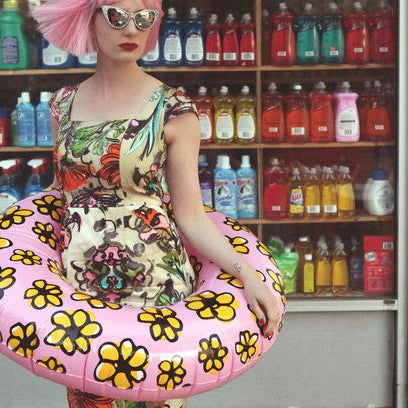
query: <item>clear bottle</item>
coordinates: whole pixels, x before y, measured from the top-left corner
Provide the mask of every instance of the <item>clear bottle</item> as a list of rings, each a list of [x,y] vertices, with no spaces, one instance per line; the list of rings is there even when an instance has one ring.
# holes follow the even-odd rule
[[[220,90],[220,95],[214,99],[215,113],[215,142],[219,144],[228,144],[233,142],[235,134],[234,111],[235,99],[228,94],[228,87],[222,86]]]
[[[311,168],[305,183],[304,189],[305,191],[305,209],[307,218],[317,218],[321,216],[321,190],[316,168]]]
[[[325,169],[323,173],[322,188],[322,216],[325,218],[333,218],[337,217],[338,213],[337,202],[337,184],[331,167]]]
[[[236,102],[236,142],[240,144],[246,144],[255,142],[256,130],[256,98],[250,94],[250,90],[248,86],[243,86],[241,91],[241,95],[237,97]]]
[[[343,218],[352,217],[356,215],[356,210],[355,195],[354,190],[353,181],[351,177],[349,167],[344,167],[344,166],[340,168],[340,175],[338,197],[338,217]]]
[[[292,178],[290,182],[289,213],[289,218],[304,218],[305,208],[304,192],[303,181],[300,172],[298,168],[293,168],[292,173]]]
[[[325,240],[320,240],[317,245],[317,250],[315,266],[316,272],[316,294],[326,294],[331,293],[332,277],[332,269],[330,260],[330,256],[327,244]]]
[[[332,290],[333,294],[346,294],[349,290],[349,272],[348,268],[347,255],[345,251],[344,244],[342,241],[336,241],[335,245],[335,249],[333,254],[332,269]]]

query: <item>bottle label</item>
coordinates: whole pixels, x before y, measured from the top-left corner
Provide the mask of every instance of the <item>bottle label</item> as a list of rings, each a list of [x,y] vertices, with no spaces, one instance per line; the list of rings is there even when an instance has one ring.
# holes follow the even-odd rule
[[[224,140],[233,139],[234,135],[234,126],[233,121],[231,117],[228,113],[221,113],[218,117],[216,127],[217,138],[220,139]]]
[[[383,185],[377,193],[378,195],[374,203],[376,200],[380,208],[380,211],[384,212],[384,215],[388,214],[393,208],[394,204],[394,197],[393,190],[387,185]]]
[[[338,117],[338,132],[340,136],[353,136],[357,134],[359,125],[358,121],[358,117],[355,108],[346,108],[341,111]]]
[[[364,51],[362,47],[355,47],[354,50],[355,53],[363,53],[363,51]]]
[[[223,212],[227,214],[236,214],[237,210],[236,195],[236,180],[214,180],[214,197],[215,209],[219,211]]]
[[[303,192],[301,188],[295,188],[291,190],[290,199],[290,213],[293,214],[302,214],[304,211],[304,199]]]
[[[242,212],[254,214],[258,213],[257,212],[257,193],[256,179],[250,178],[242,178],[237,180],[238,204],[238,209],[239,213]]]
[[[304,293],[312,293],[315,291],[314,288],[314,265],[310,263],[306,263],[304,266]]]
[[[199,113],[199,122],[201,133],[201,140],[210,140],[212,135],[212,124],[210,118],[207,114],[203,113]]]
[[[94,64],[97,62],[97,53],[91,53],[83,56],[79,56],[78,58],[78,62],[81,64],[87,65]]]
[[[186,57],[187,61],[195,62],[203,60],[204,54],[203,40],[201,36],[196,34],[192,34],[187,38],[186,45]]]
[[[159,45],[157,41],[155,48],[147,53],[142,59],[143,61],[148,62],[154,62],[159,60]]]
[[[389,51],[389,47],[379,47],[379,52],[382,53],[388,53]]]
[[[313,205],[311,206],[307,206],[307,213],[310,214],[320,214],[320,206],[318,205]]]
[[[49,43],[48,47],[44,48],[43,53],[43,61],[45,65],[53,66],[65,64],[67,62],[69,55],[68,53],[59,49],[51,43]]]
[[[207,52],[206,55],[206,60],[209,61],[220,61],[220,53]]]
[[[286,51],[277,51],[277,56],[280,57],[286,57],[287,53]]]
[[[324,213],[329,214],[336,214],[337,212],[337,205],[325,205],[324,208]]]
[[[164,57],[166,61],[168,61],[172,62],[181,60],[182,56],[182,50],[180,38],[176,35],[175,34],[171,34],[166,37],[164,45]]]
[[[354,256],[350,258],[349,267],[350,265],[350,276],[351,280],[359,280],[363,278],[363,266],[362,259],[358,257]]]
[[[332,47],[329,52],[329,55],[332,56],[338,56],[339,54],[339,50],[333,49],[333,47]]]
[[[233,61],[237,60],[237,54],[234,52],[227,52],[223,53],[223,59],[226,61]]]
[[[318,126],[318,132],[326,132],[328,131],[328,127],[326,126]]]
[[[297,136],[300,135],[305,135],[305,128],[303,127],[292,127],[291,130],[291,135]]]
[[[241,60],[244,61],[254,61],[255,59],[255,53],[253,52],[241,52]]]
[[[270,127],[268,128],[269,132],[273,133],[277,133],[279,130],[279,128],[277,127]]]
[[[238,138],[246,140],[254,138],[255,134],[255,123],[253,117],[250,113],[246,112],[241,112],[239,115],[238,125],[237,123]]]
[[[308,57],[313,57],[315,54],[315,52],[313,51],[305,51],[305,56]]]
[[[1,52],[0,54],[3,64],[17,64],[20,62],[19,57],[19,47],[18,38],[14,36],[4,36],[1,45]]]

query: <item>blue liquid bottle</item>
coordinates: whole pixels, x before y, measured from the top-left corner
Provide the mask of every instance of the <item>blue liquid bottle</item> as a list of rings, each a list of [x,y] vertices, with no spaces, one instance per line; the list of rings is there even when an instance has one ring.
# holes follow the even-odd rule
[[[47,69],[58,69],[71,68],[76,66],[77,62],[77,57],[57,48],[56,46],[49,42],[43,37],[41,45],[41,56],[42,68]]]
[[[0,213],[6,209],[11,205],[20,200],[22,197],[20,190],[16,184],[15,168],[17,161],[13,159],[9,160],[4,160],[0,162],[1,175],[0,178]]]
[[[232,218],[238,218],[237,197],[237,176],[235,171],[231,169],[229,156],[221,156],[220,163],[220,168],[215,172],[214,179],[214,197],[215,209]]]
[[[323,17],[323,22],[322,20],[323,27],[321,47],[321,63],[326,64],[341,64],[344,62],[345,52],[345,43],[342,22],[343,17],[342,16],[338,9],[338,5],[332,0],[329,4],[329,10],[327,15]]]
[[[37,146],[49,147],[54,145],[52,132],[50,124],[50,110],[48,104],[51,96],[49,92],[41,92],[39,104],[35,107],[37,142]]]
[[[237,189],[238,211],[238,218],[243,218],[252,219],[257,218],[258,211],[257,188],[257,175],[255,169],[251,168],[250,159],[250,155],[243,155],[242,158],[241,167],[237,172]]]
[[[305,3],[303,15],[298,17],[296,25],[297,41],[297,61],[299,65],[314,64],[318,64],[320,56],[320,43],[317,22],[318,18],[315,14],[314,16],[312,3],[309,2]]]
[[[24,197],[36,194],[42,191],[45,187],[43,184],[41,174],[43,166],[43,160],[39,159],[32,159],[27,162],[27,165],[31,167],[31,171],[25,185],[24,192]]]
[[[202,66],[204,63],[205,52],[204,51],[204,27],[203,22],[199,15],[198,9],[195,7],[190,8],[190,14],[188,19],[185,24],[185,37],[183,42],[184,56],[184,61],[187,66]]]
[[[161,61],[160,48],[160,43],[158,38],[155,48],[154,48],[141,58],[138,62],[139,66],[146,67],[152,67],[159,66]]]
[[[168,14],[163,23],[163,34],[161,40],[161,49],[162,65],[169,66],[181,66],[183,59],[182,45],[181,34],[181,20],[177,16],[177,10],[173,7],[168,8]]]
[[[24,147],[34,147],[36,142],[36,131],[35,114],[35,110],[34,106],[30,103],[30,96],[29,92],[22,92],[21,97],[21,103],[17,107],[17,146]]]
[[[77,59],[77,67],[90,68],[95,68],[97,64],[97,54],[96,52],[94,53],[87,54],[83,56],[79,56]]]

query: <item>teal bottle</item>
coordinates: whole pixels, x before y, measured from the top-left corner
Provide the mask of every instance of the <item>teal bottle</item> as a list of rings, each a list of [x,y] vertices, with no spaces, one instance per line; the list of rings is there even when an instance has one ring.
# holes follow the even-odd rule
[[[312,3],[309,2],[305,3],[303,15],[299,16],[296,23],[297,51],[297,62],[299,65],[318,64],[320,59],[320,42],[318,28],[318,17],[314,15]]]
[[[344,35],[342,25],[342,15],[339,11],[336,3],[333,1],[329,3],[329,9],[328,14],[323,17],[322,23],[323,27],[321,49],[321,62],[324,64],[341,64],[344,62],[345,52],[345,46]]]

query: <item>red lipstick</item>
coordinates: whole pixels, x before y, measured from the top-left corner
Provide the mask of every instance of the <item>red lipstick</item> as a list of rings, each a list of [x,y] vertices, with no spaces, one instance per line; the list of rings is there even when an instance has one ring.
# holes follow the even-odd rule
[[[131,51],[135,50],[138,46],[137,44],[133,43],[124,43],[120,44],[120,47],[124,49],[124,50]]]

